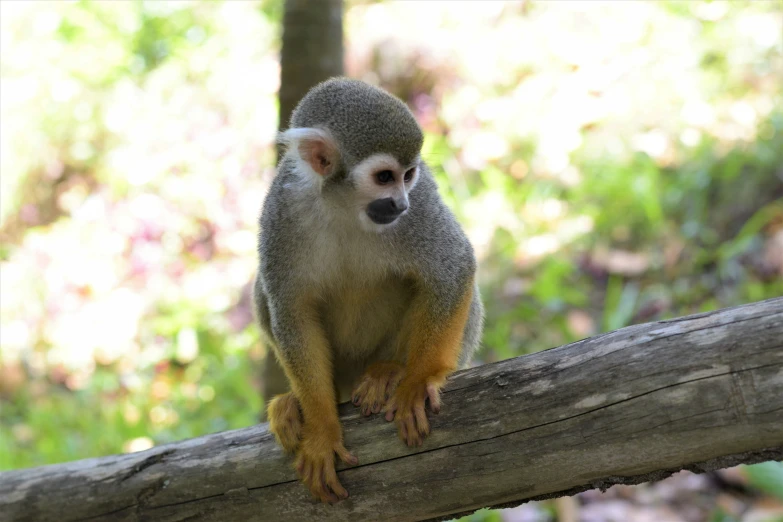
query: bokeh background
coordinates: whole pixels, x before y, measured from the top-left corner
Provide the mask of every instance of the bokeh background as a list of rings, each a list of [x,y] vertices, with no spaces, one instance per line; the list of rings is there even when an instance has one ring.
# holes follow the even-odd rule
[[[256,423],[262,404],[259,364],[265,353],[252,317],[250,288],[256,264],[256,220],[274,171],[282,2],[266,1],[1,2],[0,157],[0,470],[144,449],[158,444]],[[628,325],[783,296],[783,1],[591,2],[380,2],[347,0],[344,15],[346,74],[386,87],[410,104],[426,132],[425,157],[433,166],[444,197],[469,234],[478,254],[488,322],[477,363],[518,356]],[[698,476],[683,472],[657,484],[587,492],[572,498],[528,504],[514,510],[475,513],[469,520],[562,521],[783,521],[783,465],[769,463]]]

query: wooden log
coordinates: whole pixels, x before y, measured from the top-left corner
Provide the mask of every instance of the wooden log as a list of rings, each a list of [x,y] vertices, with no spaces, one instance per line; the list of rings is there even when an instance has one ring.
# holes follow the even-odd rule
[[[483,507],[515,505],[530,500],[574,494],[587,489],[657,480],[683,468],[698,472],[739,464],[783,459],[783,297],[757,303],[655,323],[632,326],[547,351],[461,371],[448,382],[440,415],[431,417],[433,432],[421,448],[408,449],[397,438],[395,428],[377,415],[365,419],[349,404],[340,405],[346,446],[360,458],[358,467],[340,467],[339,477],[352,496],[336,505],[317,504],[297,480],[289,459],[280,452],[265,424],[181,441],[141,452],[0,473],[0,520],[62,521],[67,520],[259,520],[372,520],[399,521],[451,518]]]

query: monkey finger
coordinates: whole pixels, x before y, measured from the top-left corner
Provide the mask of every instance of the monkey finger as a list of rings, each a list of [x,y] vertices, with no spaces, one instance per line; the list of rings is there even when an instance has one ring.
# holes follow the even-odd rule
[[[330,504],[334,504],[338,502],[339,502],[340,498],[339,498],[333,493],[325,487],[324,486],[323,495],[323,501]]]
[[[324,481],[327,486],[341,499],[348,498],[349,494],[339,481],[335,469],[332,467],[327,467],[324,471]]]
[[[316,468],[311,476],[311,481],[309,485],[312,493],[323,502],[330,503],[336,503],[339,499],[326,486],[324,482],[324,474],[325,470],[323,465],[317,465]]]
[[[427,384],[427,393],[429,400],[430,408],[433,413],[438,414],[440,410],[441,406],[440,398],[440,394],[437,388],[434,384]]]
[[[308,482],[313,490],[320,495],[325,489],[322,483],[322,470],[320,465],[314,464],[310,469],[311,473],[310,473]]]
[[[429,423],[426,414],[424,404],[423,402],[415,404],[417,405],[414,408],[415,421],[417,426],[417,432],[421,435],[425,435],[425,436],[429,434]]]
[[[329,491],[323,490],[318,495],[318,496],[322,502],[330,504],[335,504],[340,500],[333,493]]]
[[[410,427],[408,423],[408,420],[402,417],[402,413],[401,412],[397,414],[395,420],[398,428],[398,432],[400,439],[407,445],[411,445],[409,444],[410,436]]]
[[[415,421],[412,419],[410,419],[407,429],[408,438],[407,439],[407,445],[410,447],[417,447],[421,445],[422,438],[419,434],[415,425]]]
[[[411,419],[409,423],[408,430],[409,439],[407,443],[409,447],[416,447],[419,445],[419,441],[421,437],[418,432],[418,429],[416,425],[415,419]]]
[[[306,459],[302,459],[302,461],[298,464],[297,469],[298,469],[301,480],[307,484],[309,484],[311,476],[311,462]]]
[[[399,434],[401,439],[407,444],[408,444],[408,432],[406,424],[402,421],[399,425]]]
[[[367,383],[365,378],[354,388],[352,395],[352,402],[356,407],[360,404],[363,398],[366,393]]]
[[[391,422],[395,417],[395,412],[397,411],[397,407],[395,402],[393,398],[392,398],[390,402],[387,404],[386,411],[385,419],[387,422]]]
[[[329,503],[333,503],[338,500],[336,496],[333,492],[328,485],[326,477],[328,472],[329,465],[325,462],[324,465],[320,466],[320,470],[318,474],[318,480],[316,484],[320,490]]]
[[[352,454],[342,445],[338,445],[338,446],[334,448],[335,453],[337,454],[341,461],[347,465],[357,465],[359,461],[357,457]]]

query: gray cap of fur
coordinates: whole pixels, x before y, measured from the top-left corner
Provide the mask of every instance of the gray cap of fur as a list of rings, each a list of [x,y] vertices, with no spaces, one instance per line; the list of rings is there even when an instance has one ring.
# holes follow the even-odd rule
[[[423,141],[422,131],[408,107],[400,100],[383,90],[361,81],[340,77],[327,80],[313,87],[299,103],[291,115],[290,128],[306,128],[317,127],[329,130],[338,142],[346,164],[349,168],[373,154],[382,152],[391,154],[404,166],[411,164],[419,154]]]

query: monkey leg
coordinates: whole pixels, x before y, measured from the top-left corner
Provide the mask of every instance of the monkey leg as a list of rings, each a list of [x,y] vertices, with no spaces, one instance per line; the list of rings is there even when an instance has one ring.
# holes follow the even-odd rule
[[[385,409],[387,421],[395,420],[400,438],[409,446],[421,446],[425,437],[430,433],[430,427],[425,408],[426,401],[429,400],[431,412],[438,414],[440,407],[440,390],[449,374],[456,370],[464,331],[472,298],[472,278],[470,284],[457,304],[445,317],[442,311],[432,306],[433,296],[423,292],[414,299],[407,320],[406,328],[409,332],[407,338],[408,352],[405,373]]]
[[[270,425],[270,430],[274,435],[279,445],[283,448],[286,453],[294,453],[298,447],[302,436],[302,421],[299,402],[291,391],[282,395],[278,395],[270,401],[267,410],[267,415]]]
[[[366,416],[380,412],[394,392],[403,374],[404,368],[402,364],[390,361],[375,363],[369,366],[352,392],[352,403],[356,406],[361,406],[362,414]]]

